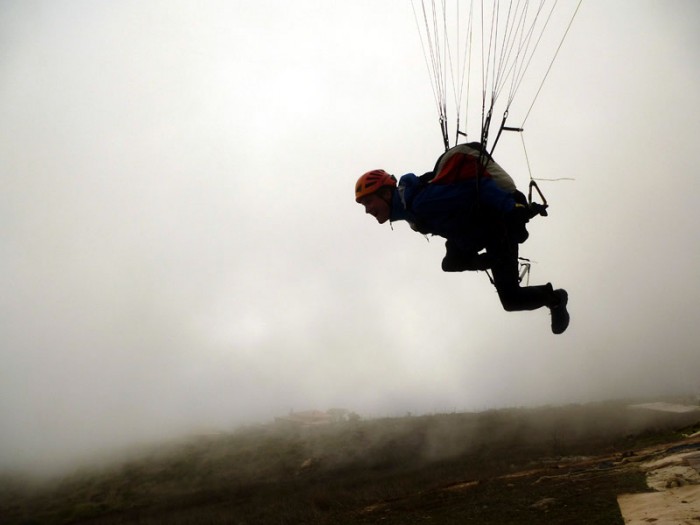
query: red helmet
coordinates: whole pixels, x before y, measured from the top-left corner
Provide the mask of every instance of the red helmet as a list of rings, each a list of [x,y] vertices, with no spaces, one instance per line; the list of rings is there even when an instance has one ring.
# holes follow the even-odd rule
[[[357,203],[363,197],[374,193],[385,186],[396,187],[396,178],[389,174],[385,171],[380,169],[376,169],[363,174],[358,180],[355,186],[355,199]]]

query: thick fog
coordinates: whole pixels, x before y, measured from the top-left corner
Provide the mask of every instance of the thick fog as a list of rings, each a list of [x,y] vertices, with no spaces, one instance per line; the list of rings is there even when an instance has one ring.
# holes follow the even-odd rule
[[[352,198],[356,177],[379,166],[397,175],[430,170],[443,145],[412,8],[407,2],[237,1],[13,1],[0,3],[0,468],[60,468],[132,444],[268,421],[291,410],[346,408],[366,417],[579,402],[617,397],[700,392],[699,176],[700,5],[693,0],[585,0],[527,124],[527,154],[535,177],[575,179],[540,184],[550,203],[550,217],[533,221],[522,254],[533,261],[530,284],[551,282],[570,291],[571,327],[561,336],[551,335],[548,311],[505,313],[485,273],[445,274],[439,268],[445,245],[439,237],[426,239],[401,222],[380,227]],[[497,159],[524,188],[529,178],[519,138],[501,142]]]

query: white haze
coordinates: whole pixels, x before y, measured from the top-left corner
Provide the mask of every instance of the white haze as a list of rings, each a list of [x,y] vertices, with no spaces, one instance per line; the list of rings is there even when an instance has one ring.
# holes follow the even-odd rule
[[[698,184],[700,105],[700,6],[694,1],[585,0],[527,126],[528,155],[536,176],[576,180],[541,184],[551,204],[550,218],[533,221],[523,255],[534,260],[531,283],[550,281],[569,290],[572,325],[562,337],[550,334],[548,312],[505,313],[485,275],[441,273],[442,241],[414,234],[403,222],[381,228],[352,200],[352,185],[361,172],[380,166],[396,174],[428,171],[441,147],[433,100],[411,9],[407,2],[143,1],[14,1],[0,4],[0,468],[58,469],[129,444],[271,420],[292,410],[346,408],[366,417],[588,401],[616,397],[700,391]],[[499,143],[498,161],[524,185],[528,176],[518,138]]]

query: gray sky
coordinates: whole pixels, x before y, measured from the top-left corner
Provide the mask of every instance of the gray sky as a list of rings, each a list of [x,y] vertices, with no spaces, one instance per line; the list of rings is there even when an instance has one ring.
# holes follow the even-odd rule
[[[410,3],[398,1],[127,1],[113,2],[21,0],[0,5],[0,467],[63,466],[85,456],[132,443],[269,420],[292,409],[343,407],[371,416],[588,401],[602,398],[700,390],[698,190],[700,102],[700,5],[693,0],[585,0],[525,130],[528,153],[535,177],[574,177],[574,182],[541,183],[551,205],[549,218],[535,221],[521,254],[534,260],[531,284],[550,281],[569,290],[572,325],[562,337],[550,334],[548,312],[505,313],[485,274],[445,274],[439,271],[444,242],[419,236],[404,223],[380,227],[353,201],[352,188],[360,173],[380,166],[395,174],[428,171],[442,148],[434,103]],[[497,158],[523,188],[529,179],[519,140],[508,137],[500,144]]]

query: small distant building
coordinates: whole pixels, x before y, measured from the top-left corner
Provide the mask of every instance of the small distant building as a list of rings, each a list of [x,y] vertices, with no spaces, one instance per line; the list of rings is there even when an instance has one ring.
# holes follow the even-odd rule
[[[347,421],[349,412],[347,409],[333,408],[327,411],[327,413],[335,423]]]
[[[288,416],[275,418],[275,423],[303,427],[319,426],[329,424],[333,422],[333,417],[327,412],[315,410],[297,412],[291,411]]]
[[[345,409],[333,408],[326,411],[314,410],[296,412],[291,410],[288,416],[275,418],[275,423],[280,424],[299,427],[310,427],[330,424],[335,423],[340,423],[359,419],[359,416]]]

